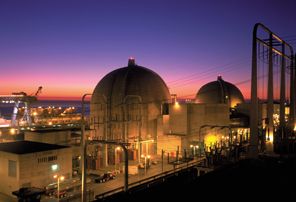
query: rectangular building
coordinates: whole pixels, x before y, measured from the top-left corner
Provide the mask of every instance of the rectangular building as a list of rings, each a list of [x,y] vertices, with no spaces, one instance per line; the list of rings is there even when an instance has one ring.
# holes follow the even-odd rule
[[[1,181],[0,186],[0,192],[8,195],[12,195],[12,191],[15,191],[23,187],[36,187],[43,188],[49,184],[57,181],[52,177],[55,175],[63,175],[67,179],[72,178],[72,152],[70,147],[52,144],[43,143],[28,141],[15,141],[17,142],[0,143],[0,177]]]

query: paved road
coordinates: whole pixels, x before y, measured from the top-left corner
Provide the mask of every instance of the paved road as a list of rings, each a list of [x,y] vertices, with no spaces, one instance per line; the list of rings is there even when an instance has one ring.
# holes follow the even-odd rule
[[[154,176],[163,172],[170,171],[174,170],[174,166],[173,164],[168,164],[166,159],[163,165],[163,171],[162,168],[162,164],[160,160],[156,165],[151,165],[150,168],[146,169],[139,169],[139,170],[138,174],[133,175],[129,175],[128,182],[129,180],[129,184],[136,182],[139,182],[147,178]],[[89,183],[87,183],[87,189],[89,189],[93,191],[93,193],[91,197],[95,197],[95,196],[124,186],[124,173],[119,173],[121,174],[117,174],[116,178],[103,183],[94,183],[93,181]],[[59,201],[64,201],[79,202],[81,197],[80,194],[80,187],[76,187],[78,188],[72,192],[69,192],[68,195],[76,196],[76,199],[72,199],[66,198]],[[55,202],[58,200],[55,198],[51,198],[45,197],[47,198],[42,199],[42,202]],[[104,172],[108,170],[110,171],[114,169],[114,165],[113,165],[103,171],[99,171],[100,172]],[[186,166],[187,163],[183,163],[176,166],[175,167],[176,168],[182,166]],[[196,163],[200,161],[200,159],[196,159],[192,161],[189,162],[191,163],[196,162]],[[97,172],[99,172],[97,171],[92,171],[92,173]],[[130,164],[135,163],[134,161]],[[121,166],[123,167],[123,163]]]

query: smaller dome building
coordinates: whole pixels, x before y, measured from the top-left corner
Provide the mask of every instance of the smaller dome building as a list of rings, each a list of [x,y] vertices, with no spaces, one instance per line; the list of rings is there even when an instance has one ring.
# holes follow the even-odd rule
[[[196,95],[195,101],[196,103],[217,104],[229,104],[230,108],[234,108],[237,104],[244,103],[244,98],[241,92],[236,86],[231,83],[224,81],[221,76],[218,76],[217,81],[215,81],[208,83],[201,87]]]

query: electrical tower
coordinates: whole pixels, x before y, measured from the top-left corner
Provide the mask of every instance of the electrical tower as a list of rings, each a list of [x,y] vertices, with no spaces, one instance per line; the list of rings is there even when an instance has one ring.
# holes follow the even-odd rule
[[[269,131],[271,135],[270,140],[263,138],[261,141],[265,142],[266,140],[271,142],[273,149],[274,149],[288,140],[293,133],[295,118],[295,68],[293,63],[294,61],[294,52],[292,46],[286,42],[264,25],[260,23],[254,25],[253,33],[252,56],[251,102],[250,133],[250,148],[249,153],[250,157],[256,158],[258,155],[258,142],[259,130],[262,126],[261,120],[258,119],[259,110],[258,103],[259,98],[258,91],[267,87],[267,93],[266,97],[267,103],[267,117],[265,121],[267,131]],[[260,49],[263,50],[263,55],[268,66],[268,70],[266,75],[262,74],[261,79],[267,76],[267,85],[264,86],[258,89],[258,79],[260,78],[258,75],[258,57],[260,60],[261,54]],[[279,125],[275,128],[274,121],[274,95],[275,93],[279,95],[280,110],[279,111]],[[274,88],[274,78],[276,75],[274,69],[277,57],[279,60],[279,71],[280,89],[277,93]],[[285,110],[287,103],[287,96],[288,92],[290,97],[289,102],[289,120],[286,122],[285,114]],[[290,80],[289,84],[287,82],[288,78]],[[288,90],[288,84],[290,88]],[[266,57],[264,56],[266,52]]]

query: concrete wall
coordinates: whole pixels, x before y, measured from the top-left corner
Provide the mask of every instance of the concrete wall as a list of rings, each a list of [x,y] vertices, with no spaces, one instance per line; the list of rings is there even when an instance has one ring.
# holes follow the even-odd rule
[[[175,103],[177,104],[170,104],[169,107],[169,134],[173,135],[186,135],[188,131],[188,114],[187,109],[188,111],[188,105],[186,104],[179,104]]]
[[[217,127],[215,130],[209,130],[209,128],[205,128],[206,124],[208,126],[220,125],[218,126],[228,126],[230,123],[230,117],[229,108],[227,104],[207,104],[187,103],[182,104],[169,104],[169,115],[164,120],[164,134],[169,137],[164,137],[158,138],[158,154],[160,149],[165,149],[163,150],[171,149],[169,145],[174,145],[172,150],[176,150],[177,146],[180,146],[180,150],[189,149],[191,143],[196,142],[203,141],[204,137],[209,133],[216,134],[224,134],[227,129],[223,129],[223,131],[217,131]],[[160,141],[165,141],[161,144]],[[176,136],[173,139],[172,136]],[[174,141],[178,139],[178,142]]]
[[[0,151],[0,163],[1,167],[0,172],[0,177],[1,181],[0,186],[0,192],[5,194],[8,195],[12,195],[11,192],[17,190],[19,187],[19,156],[15,154],[9,153],[4,152]],[[8,176],[8,164],[9,160],[17,161],[16,162],[16,168],[17,166],[16,173],[16,177],[12,177]]]
[[[162,148],[164,150],[166,154],[169,153],[175,152],[177,151],[177,147],[181,148],[181,137],[176,136],[172,135],[162,135],[164,136],[159,136],[157,140],[157,146],[158,144],[157,150],[157,154],[160,155],[161,155]]]
[[[63,131],[49,131],[45,132],[45,131],[40,132],[36,131],[26,131],[24,136],[25,140],[39,142],[53,144],[65,145],[69,145],[71,142],[71,132],[70,130],[67,130]]]

